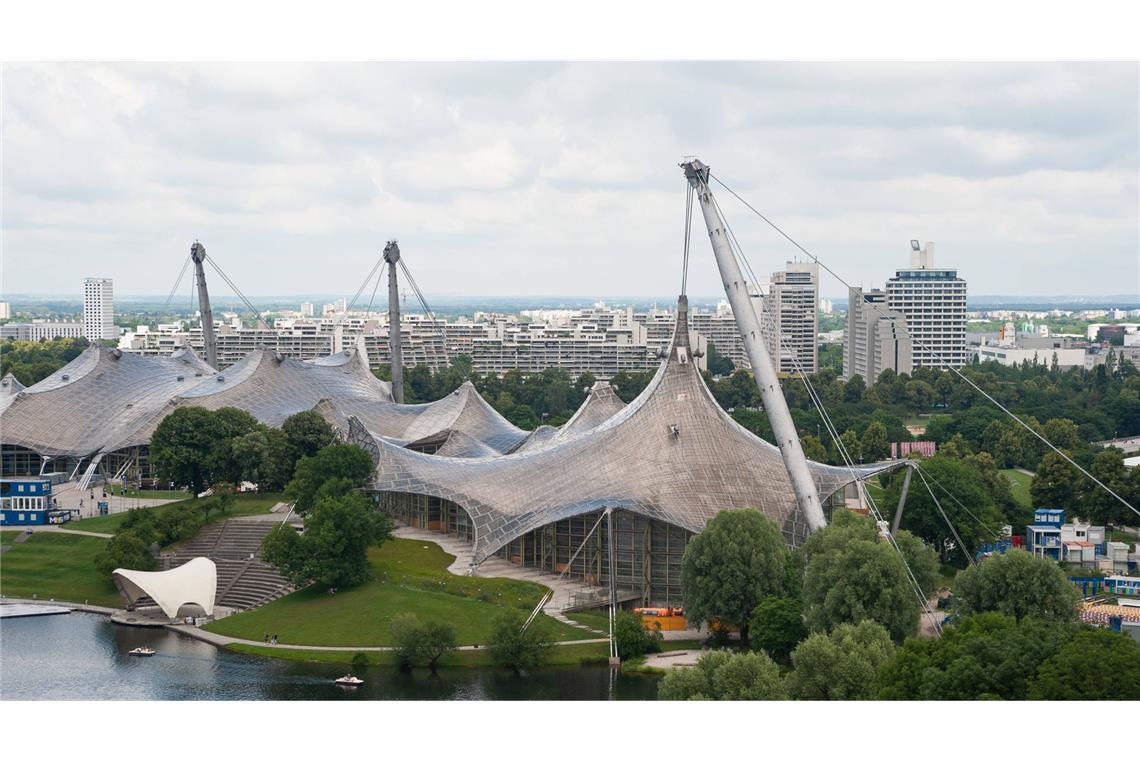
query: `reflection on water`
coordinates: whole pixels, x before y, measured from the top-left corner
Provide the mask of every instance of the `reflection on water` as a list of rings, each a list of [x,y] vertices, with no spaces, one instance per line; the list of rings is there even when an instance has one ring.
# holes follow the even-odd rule
[[[539,669],[522,678],[493,669],[444,668],[434,677],[425,669],[403,674],[391,668],[368,668],[355,671],[366,683],[356,688],[338,687],[331,681],[346,672],[346,665],[289,662],[228,652],[163,629],[130,628],[114,625],[100,615],[73,613],[69,615],[10,619],[0,621],[0,698],[7,700],[292,700],[387,699],[410,700],[650,700],[656,698],[657,678],[641,675],[611,677],[607,667],[564,667]],[[127,651],[146,644],[159,652],[149,659],[129,656]]]

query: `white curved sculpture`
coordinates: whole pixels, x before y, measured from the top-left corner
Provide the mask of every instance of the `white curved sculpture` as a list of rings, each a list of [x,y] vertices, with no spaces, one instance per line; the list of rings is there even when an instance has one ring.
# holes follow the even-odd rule
[[[123,569],[116,569],[112,575],[114,582],[131,604],[144,596],[150,596],[169,618],[176,618],[181,605],[189,604],[200,605],[208,616],[213,614],[217,585],[217,570],[214,562],[204,557],[196,557],[185,564],[170,570],[154,572]]]

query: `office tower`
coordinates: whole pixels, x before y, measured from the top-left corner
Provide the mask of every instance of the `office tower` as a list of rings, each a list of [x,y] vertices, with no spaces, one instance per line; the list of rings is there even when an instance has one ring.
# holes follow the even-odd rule
[[[761,323],[765,331],[765,342],[778,372],[792,374],[800,370],[809,374],[818,370],[818,265],[814,263],[787,262],[787,270],[773,273],[766,297],[762,299]]]
[[[113,280],[109,278],[85,278],[85,285],[83,319],[84,329],[84,337],[92,341],[118,338],[118,331],[114,323],[113,298]]]
[[[886,309],[887,295],[881,290],[875,289],[865,292],[860,288],[850,288],[844,342],[843,380],[849,380],[856,375],[862,376],[868,385],[874,382],[882,371],[890,369],[900,374],[910,374],[913,368],[912,347],[907,331],[905,315]]]
[[[928,242],[925,248],[919,248],[918,240],[912,240],[911,267],[897,270],[886,286],[887,309],[904,314],[912,345],[914,366],[961,367],[968,361],[965,330],[966,318],[966,281],[958,277],[957,269],[934,266],[934,243]]]

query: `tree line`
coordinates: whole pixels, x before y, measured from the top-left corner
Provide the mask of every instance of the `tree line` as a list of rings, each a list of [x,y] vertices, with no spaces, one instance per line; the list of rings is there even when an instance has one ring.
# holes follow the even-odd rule
[[[682,587],[689,620],[711,622],[721,631],[727,622],[740,631],[742,650],[723,648],[704,654],[696,667],[670,670],[658,689],[662,699],[777,700],[934,699],[1140,699],[1140,646],[1126,635],[1078,623],[1079,594],[1055,562],[1019,551],[997,556],[959,573],[954,583],[957,621],[936,638],[918,637],[921,603],[907,578],[906,565],[926,598],[941,581],[934,550],[904,530],[895,535],[902,556],[881,537],[874,521],[845,510],[795,550],[786,549],[777,528],[756,511],[723,512],[691,540],[683,558]]]

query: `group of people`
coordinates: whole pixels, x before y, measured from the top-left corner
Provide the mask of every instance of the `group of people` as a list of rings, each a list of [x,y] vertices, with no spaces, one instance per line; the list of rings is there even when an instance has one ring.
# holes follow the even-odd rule
[[[269,635],[271,634],[266,633],[264,639],[264,643],[271,644],[275,645],[278,644],[278,638],[277,634]]]

